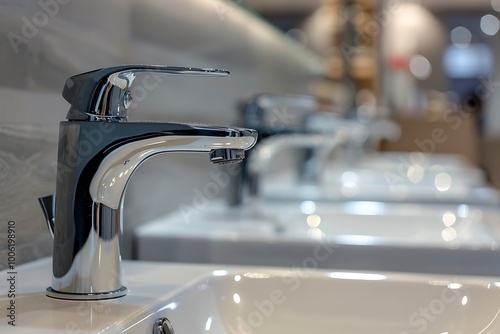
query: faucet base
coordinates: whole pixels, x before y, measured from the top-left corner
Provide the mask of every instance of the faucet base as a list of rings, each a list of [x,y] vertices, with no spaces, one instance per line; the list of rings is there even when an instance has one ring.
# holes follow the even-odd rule
[[[54,290],[50,287],[46,289],[46,295],[51,298],[57,299],[70,300],[101,300],[118,298],[127,295],[127,289],[124,285],[121,288],[116,290],[107,292],[99,293],[67,293]]]

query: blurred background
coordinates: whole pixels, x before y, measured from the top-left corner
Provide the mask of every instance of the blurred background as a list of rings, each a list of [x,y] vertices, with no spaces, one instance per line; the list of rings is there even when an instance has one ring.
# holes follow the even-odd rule
[[[485,185],[496,197],[495,189],[500,188],[500,157],[496,149],[500,143],[500,69],[495,61],[500,53],[500,0],[377,0],[177,0],[113,1],[44,0],[38,1],[0,0],[0,249],[0,270],[6,265],[7,254],[4,230],[8,221],[16,221],[18,228],[19,263],[51,254],[52,242],[36,199],[55,192],[57,157],[58,122],[64,120],[69,106],[60,96],[64,83],[69,76],[103,67],[135,63],[220,68],[232,71],[228,79],[162,77],[153,88],[133,90],[134,103],[130,115],[131,120],[168,121],[244,125],[241,106],[259,94],[309,95],[317,102],[316,111],[329,113],[365,124],[380,118],[389,120],[401,129],[398,138],[378,140],[373,149],[377,152],[418,152],[426,154],[453,154],[467,166],[484,173]],[[131,180],[125,201],[123,257],[135,258],[134,232],[137,227],[162,215],[192,206],[197,194],[220,168],[210,164],[206,156],[173,154],[151,158],[140,168]],[[232,196],[225,187],[212,197]]]

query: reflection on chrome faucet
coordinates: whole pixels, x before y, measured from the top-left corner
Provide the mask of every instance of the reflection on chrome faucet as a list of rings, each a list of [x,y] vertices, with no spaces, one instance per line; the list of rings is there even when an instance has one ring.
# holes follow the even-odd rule
[[[213,76],[228,76],[228,72],[222,70],[139,65],[126,65],[98,70],[78,75],[68,79],[62,95],[71,105],[66,121],[60,123],[57,184],[54,210],[51,202],[55,199],[48,197],[41,200],[49,227],[53,229],[54,243],[52,287],[48,289],[48,296],[63,299],[105,299],[119,297],[127,293],[121,281],[119,238],[122,228],[122,210],[124,194],[130,177],[143,161],[157,154],[171,152],[208,152],[212,163],[220,164],[238,162],[245,158],[244,151],[250,149],[256,142],[256,132],[250,129],[193,124],[138,122],[127,122],[127,113],[131,103],[130,88],[137,74],[144,72],[152,72],[176,75]]]

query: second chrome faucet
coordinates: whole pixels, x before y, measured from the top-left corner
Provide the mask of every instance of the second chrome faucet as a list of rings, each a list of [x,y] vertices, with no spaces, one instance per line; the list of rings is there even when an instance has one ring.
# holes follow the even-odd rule
[[[223,70],[137,65],[126,65],[93,71],[71,77],[67,82],[62,95],[71,105],[66,121],[61,122],[58,155],[58,165],[55,204],[52,197],[41,199],[49,226],[54,237],[52,286],[46,290],[49,296],[62,299],[104,299],[120,297],[127,293],[121,279],[119,240],[123,217],[122,211],[124,194],[130,177],[143,161],[157,154],[171,152],[207,152],[211,162],[218,164],[240,162],[245,158],[244,151],[249,149],[256,143],[257,133],[250,129],[195,124],[136,122],[127,122],[127,114],[131,101],[130,88],[136,76],[144,71],[161,74],[205,76],[228,76],[228,72]]]

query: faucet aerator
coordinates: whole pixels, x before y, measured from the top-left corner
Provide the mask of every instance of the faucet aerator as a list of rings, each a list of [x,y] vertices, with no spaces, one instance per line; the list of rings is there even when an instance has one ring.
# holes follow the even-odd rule
[[[243,149],[215,149],[210,152],[210,159],[211,163],[221,165],[238,163],[243,161],[245,157],[245,153]]]

